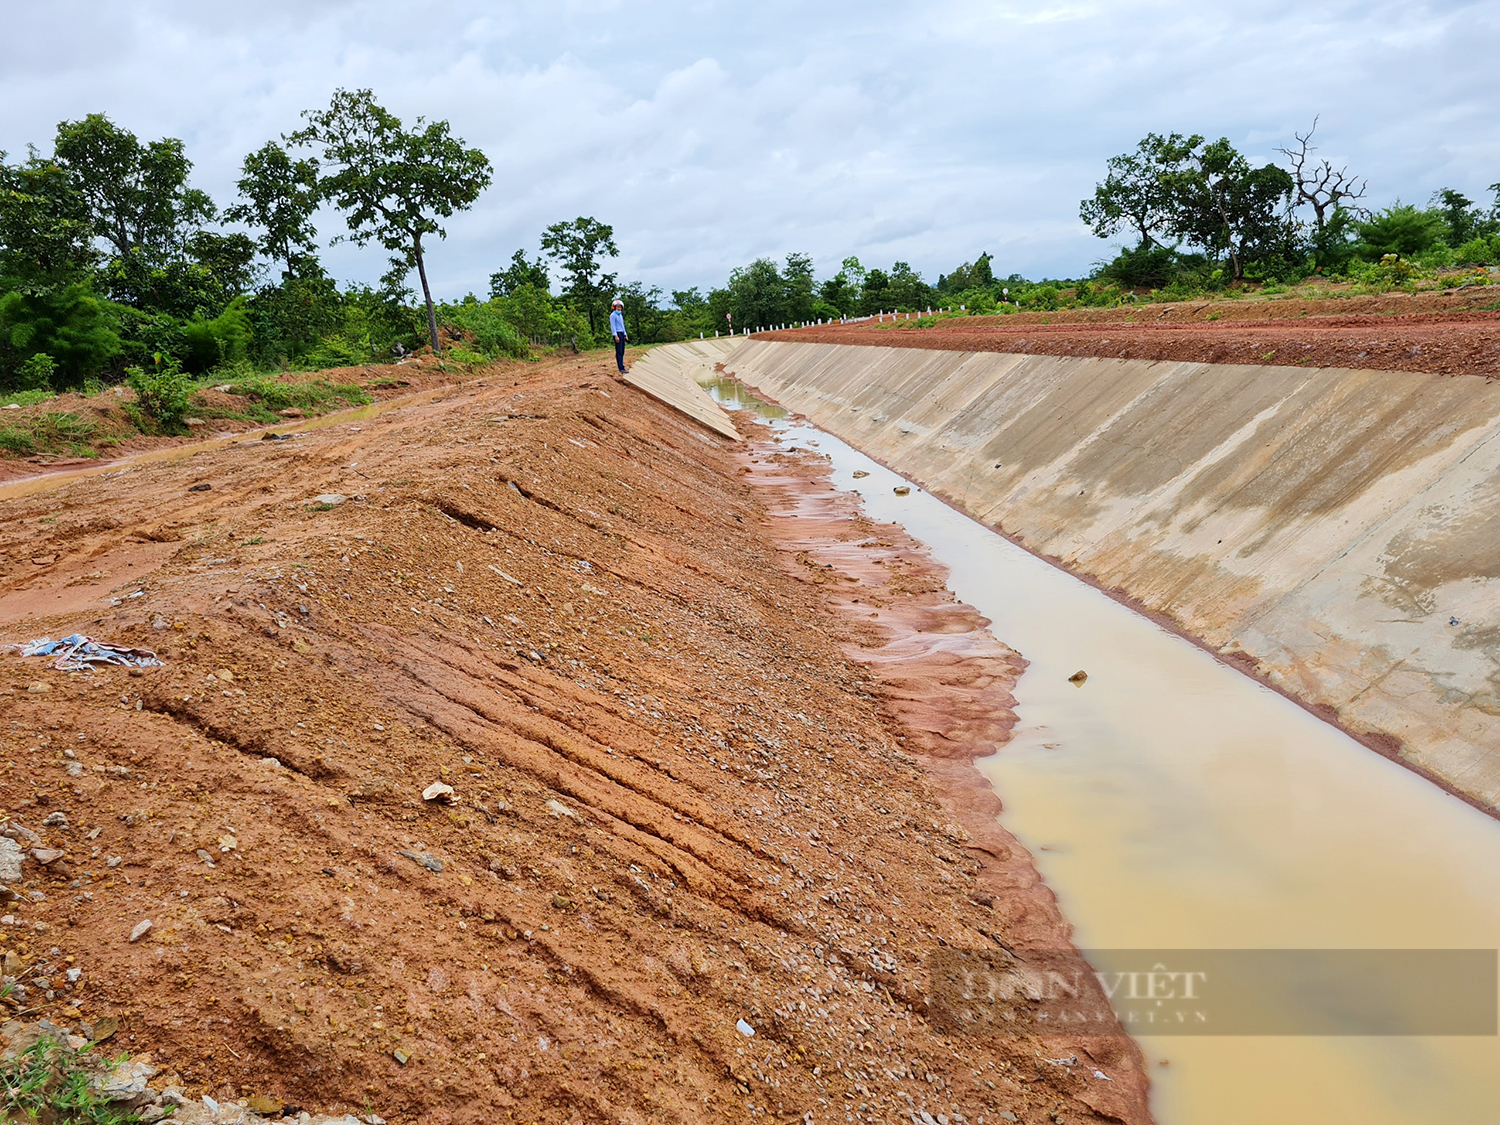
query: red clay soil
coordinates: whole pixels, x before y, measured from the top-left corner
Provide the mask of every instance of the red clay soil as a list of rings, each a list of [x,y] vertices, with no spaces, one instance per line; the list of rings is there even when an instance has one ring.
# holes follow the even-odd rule
[[[69,392],[16,410],[0,409],[0,427],[22,426],[46,414],[71,413],[94,429],[93,436],[81,443],[93,447],[94,456],[79,457],[64,453],[46,453],[21,457],[0,451],[0,482],[34,476],[40,473],[104,465],[139,454],[266,428],[262,422],[219,416],[192,420],[189,434],[177,435],[142,434],[123,408],[135,400],[134,393],[123,384],[91,397]],[[283,381],[315,380],[335,384],[357,384],[376,403],[442,386],[459,384],[473,376],[454,364],[443,368],[427,351],[397,363],[365,365],[283,375]],[[189,413],[243,413],[249,404],[248,398],[210,389],[199,392]],[[292,409],[284,412],[284,427],[296,427],[304,418],[304,411]],[[523,368],[525,361],[504,361],[485,370]]]
[[[994,806],[969,762],[1005,737],[1010,686],[1022,663],[942,592],[942,574],[904,540],[836,503],[816,455],[725,443],[583,359],[497,376],[385,414],[272,443],[250,440],[0,500],[0,642],[79,632],[159,650],[164,668],[63,674],[41,658],[0,657],[0,797],[12,834],[65,853],[45,867],[30,857],[1,909],[0,948],[30,976],[23,1013],[69,1026],[110,1016],[121,1022],[112,1044],[145,1055],[196,1093],[273,1096],[307,1109],[374,1111],[394,1122],[809,1120],[901,1121],[922,1110],[960,1122],[1148,1121],[1139,1054],[1128,1039],[981,1035],[944,1021],[928,1004],[927,962],[936,949],[1058,948],[1068,932],[1023,850],[992,825]],[[452,806],[421,798],[439,780],[457,790]]]
[[[1500,377],[1500,288],[1477,289],[1478,296],[1417,295],[1343,299],[1232,301],[1150,305],[1004,316],[940,317],[919,328],[916,320],[865,321],[759,334],[757,338],[806,342],[1234,364],[1360,368]]]

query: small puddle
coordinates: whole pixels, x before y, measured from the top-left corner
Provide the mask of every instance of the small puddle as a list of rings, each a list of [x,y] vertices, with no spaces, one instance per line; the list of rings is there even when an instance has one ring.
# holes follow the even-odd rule
[[[459,388],[483,385],[483,380],[472,380],[461,384],[451,383],[310,418],[273,425],[137,454],[82,468],[21,478],[0,484],[0,500],[19,498],[59,488],[76,481],[122,471],[139,465],[180,460],[204,451],[262,440],[265,433],[291,434],[313,431],[345,423],[369,420],[396,409],[431,401]]]
[[[950,569],[949,589],[991,619],[993,633],[1031,661],[1017,688],[1019,722],[1012,743],[980,765],[1006,804],[1002,820],[1031,850],[1084,949],[1494,949],[1500,945],[1500,824],[1316,719],[1289,701],[949,507],[837,439],[758,403],[743,387],[727,381],[707,388],[723,405],[761,411],[787,437],[831,457],[835,487],[860,493],[871,518],[899,523]],[[1493,1036],[1138,1036],[1152,1073],[1154,1112],[1161,1125],[1330,1125],[1429,1125],[1433,1122],[1500,1122],[1500,1040]],[[1321,1011],[1318,995],[1285,998],[1309,1012]],[[1088,674],[1081,688],[1067,679],[1080,669]]]

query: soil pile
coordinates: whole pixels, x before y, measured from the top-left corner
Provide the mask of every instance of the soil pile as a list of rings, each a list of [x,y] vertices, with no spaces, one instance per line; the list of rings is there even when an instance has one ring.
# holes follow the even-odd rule
[[[776,539],[810,527],[792,508],[829,490],[815,453],[729,445],[581,359],[467,386],[378,417],[274,442],[251,440],[0,501],[0,642],[75,633],[158,651],[164,667],[63,673],[41,658],[0,657],[0,796],[24,858],[0,930],[7,965],[30,982],[11,1007],[65,1026],[116,1019],[115,1045],[149,1054],[163,1081],[224,1100],[256,1095],[290,1107],[379,1114],[391,1121],[803,1119],[887,1121],[925,1112],[955,1121],[1146,1120],[1138,1054],[1128,1040],[976,1035],[938,1025],[927,1003],[927,959],[937,950],[1058,945],[1066,931],[1023,853],[984,824],[994,801],[976,793],[967,760],[1004,736],[1004,707],[1019,661],[941,592],[941,575],[889,532],[831,507],[814,538],[785,550]]]

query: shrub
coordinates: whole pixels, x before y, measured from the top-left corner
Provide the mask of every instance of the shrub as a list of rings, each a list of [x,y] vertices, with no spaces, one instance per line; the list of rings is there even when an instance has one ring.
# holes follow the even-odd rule
[[[1465,243],[1456,250],[1456,259],[1459,263],[1474,265],[1489,265],[1500,261],[1500,236],[1478,236]]]
[[[57,365],[50,355],[44,352],[37,352],[26,359],[17,367],[14,383],[18,390],[51,390],[57,369]]]
[[[37,293],[16,290],[0,293],[0,383],[13,383],[18,367],[33,355],[44,352],[55,365],[53,378],[72,384],[89,375],[98,373],[119,353],[121,344],[109,312],[87,285],[77,284]]]
[[[1178,257],[1176,252],[1168,247],[1154,244],[1122,250],[1115,259],[1102,268],[1100,276],[1117,282],[1121,285],[1134,288],[1160,288],[1170,283],[1178,271]]]
[[[183,363],[188,370],[200,374],[224,364],[231,364],[245,360],[251,332],[250,316],[247,310],[248,298],[241,296],[232,301],[219,315],[211,319],[194,318],[181,328],[184,347]]]
[[[180,426],[185,415],[195,386],[191,378],[181,370],[176,360],[170,357],[157,356],[151,370],[140,367],[128,367],[126,382],[135,391],[139,408],[161,428],[175,428]]]

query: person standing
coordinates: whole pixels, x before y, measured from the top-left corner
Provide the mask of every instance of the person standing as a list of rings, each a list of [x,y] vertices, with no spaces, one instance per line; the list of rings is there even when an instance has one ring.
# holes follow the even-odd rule
[[[624,360],[625,345],[628,339],[623,314],[623,302],[617,297],[612,303],[612,309],[609,320],[611,334],[614,342],[618,371],[622,374],[627,372]]]

